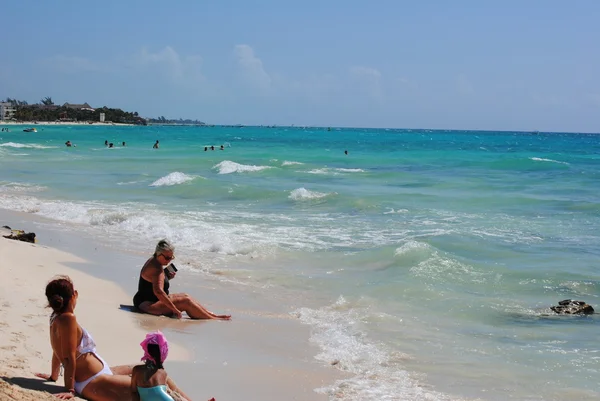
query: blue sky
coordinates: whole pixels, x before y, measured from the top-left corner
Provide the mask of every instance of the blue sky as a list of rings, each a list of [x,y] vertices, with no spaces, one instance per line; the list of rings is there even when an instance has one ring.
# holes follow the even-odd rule
[[[0,23],[3,39],[0,51],[0,98],[13,97],[33,102],[50,95],[56,102],[88,102],[95,107],[118,107],[150,117],[195,118],[214,124],[284,124],[334,126],[600,132],[600,1],[586,0],[571,2],[549,0],[493,1],[427,1],[258,1],[112,1],[97,2],[20,0],[3,2]]]

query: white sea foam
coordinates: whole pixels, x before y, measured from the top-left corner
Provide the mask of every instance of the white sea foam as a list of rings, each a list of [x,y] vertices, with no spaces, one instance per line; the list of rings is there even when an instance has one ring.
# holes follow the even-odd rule
[[[311,326],[311,341],[318,345],[322,351],[315,358],[328,364],[333,364],[340,369],[351,374],[350,378],[338,380],[334,384],[317,390],[318,392],[326,394],[331,398],[345,401],[386,400],[446,401],[452,399],[444,394],[427,389],[423,384],[413,378],[400,363],[409,356],[391,353],[369,339],[362,326],[363,321],[368,320],[369,308],[352,305],[341,296],[334,305],[318,309],[302,308],[294,312],[300,321]]]
[[[569,163],[555,160],[551,159],[542,158],[534,157],[530,157],[530,160],[536,161],[549,162],[561,164],[569,165]]]
[[[333,194],[329,193],[324,193],[313,191],[308,190],[302,187],[303,188],[298,188],[290,192],[289,199],[298,201],[305,200],[320,199]]]
[[[331,223],[337,221],[337,215],[318,213],[304,214],[300,221],[294,214],[254,212],[238,208],[229,210],[225,213],[219,208],[202,212],[188,212],[184,213],[164,210],[157,205],[140,203],[70,202],[59,200],[39,199],[9,190],[0,190],[0,208],[32,213],[69,223],[79,223],[92,229],[100,229],[112,239],[123,237],[126,242],[141,243],[140,247],[144,247],[157,236],[171,238],[190,253],[208,252],[214,255],[248,255],[254,258],[270,255],[278,249],[311,251],[332,249],[338,247],[349,248],[397,243],[397,238],[406,235],[395,228],[386,231],[362,220],[356,224],[335,225]],[[335,193],[325,194],[298,188],[295,196],[298,202],[322,201],[322,196],[335,196]]]
[[[214,166],[213,165],[213,169],[218,169],[220,174],[226,174],[248,172],[254,172],[272,168],[273,167],[267,166],[244,165],[231,161],[225,160]]]
[[[293,161],[284,161],[282,164],[282,166],[296,165],[300,165],[304,164],[304,163]]]
[[[143,181],[129,181],[127,182],[117,182],[117,185],[130,185],[140,183]]]
[[[189,175],[179,172],[173,172],[153,182],[150,186],[170,186],[184,183],[192,180],[198,177]]]
[[[365,170],[357,168],[331,168],[323,167],[325,168],[314,169],[307,172],[307,173],[311,174],[328,175],[340,175],[340,173],[356,173],[365,172]]]
[[[97,204],[91,203],[81,204],[72,202],[68,202],[53,200],[42,200],[31,196],[13,195],[0,196],[0,207],[6,209],[15,210],[28,213],[34,213],[60,221],[64,221],[89,224],[88,212],[97,208]]]
[[[48,188],[43,186],[23,183],[9,182],[0,182],[0,192],[17,192],[21,193],[26,192],[38,192],[46,190]]]
[[[392,208],[391,207],[389,211],[383,212],[383,214],[402,214],[410,212],[406,209],[398,209],[396,210]]]
[[[326,175],[330,174],[331,175],[338,175],[339,173],[332,172],[332,171],[326,168],[323,168],[319,169],[314,169],[306,172],[310,174]]]
[[[10,142],[0,144],[0,147],[24,148],[43,149],[48,149],[57,148],[59,147],[53,146],[48,146],[37,144],[26,144]]]
[[[415,241],[408,241],[408,242],[397,248],[394,253],[395,256],[405,255],[406,254],[415,251],[425,251],[430,249],[430,246],[424,243]]]
[[[341,172],[350,173],[354,173],[365,172],[365,170],[358,168],[337,168],[334,170]]]

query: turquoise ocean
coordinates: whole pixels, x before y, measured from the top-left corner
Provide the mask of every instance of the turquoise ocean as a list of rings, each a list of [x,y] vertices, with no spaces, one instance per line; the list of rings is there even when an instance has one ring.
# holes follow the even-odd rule
[[[188,280],[221,280],[244,291],[263,289],[311,329],[311,340],[318,348],[317,360],[348,372],[348,378],[320,390],[336,400],[600,400],[600,316],[555,316],[547,308],[564,299],[584,300],[600,311],[600,136],[591,134],[273,127],[173,127],[39,126],[37,133],[24,133],[22,127],[10,126],[11,132],[0,132],[0,208],[27,212],[48,218],[127,250],[150,253],[156,240],[167,236],[177,245],[178,267],[188,272]],[[104,140],[115,144],[115,148],[104,147]],[[64,147],[67,139],[77,146]],[[157,139],[161,149],[151,149]],[[131,266],[133,276],[140,266]]]

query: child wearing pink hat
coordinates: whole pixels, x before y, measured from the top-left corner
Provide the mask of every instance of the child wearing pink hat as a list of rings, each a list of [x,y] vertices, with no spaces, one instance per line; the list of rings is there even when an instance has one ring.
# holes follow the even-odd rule
[[[146,364],[135,366],[132,371],[131,387],[134,399],[145,401],[175,401],[167,392],[168,385],[175,390],[186,400],[190,400],[188,396],[175,386],[172,380],[169,379],[168,375],[163,366],[163,363],[166,359],[168,355],[168,343],[165,336],[159,331],[147,334],[145,339],[140,345],[144,351],[144,355],[141,360]]]

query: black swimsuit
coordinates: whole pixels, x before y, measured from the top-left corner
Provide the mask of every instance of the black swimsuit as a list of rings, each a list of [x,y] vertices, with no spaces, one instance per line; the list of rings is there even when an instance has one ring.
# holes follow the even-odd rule
[[[147,301],[154,303],[159,300],[154,293],[152,283],[144,279],[140,274],[138,286],[138,290],[133,299],[133,303],[135,307],[139,309],[140,304]],[[168,295],[170,285],[168,277],[165,276],[163,288],[164,292]]]

